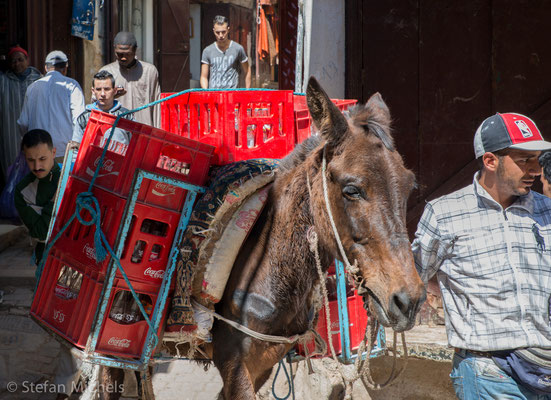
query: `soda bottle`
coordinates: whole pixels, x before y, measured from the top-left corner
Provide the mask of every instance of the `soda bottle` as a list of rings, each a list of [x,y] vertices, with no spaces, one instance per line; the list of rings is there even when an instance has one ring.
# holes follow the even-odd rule
[[[67,280],[68,282],[69,269],[66,265],[62,265],[54,291],[56,297],[66,300],[69,292],[68,285]]]
[[[130,292],[126,292],[128,301],[129,308],[128,306],[125,316],[125,324],[131,324],[139,321],[143,319],[141,312],[137,303]]]
[[[119,324],[124,324],[125,314],[126,300],[125,291],[120,291],[115,294],[110,311],[109,318]]]
[[[136,242],[131,258],[131,262],[134,263],[141,263],[146,245],[145,241],[140,240]]]
[[[152,249],[150,254],[149,261],[154,261],[159,259],[160,254],[162,247],[158,244],[156,244],[152,246]]]

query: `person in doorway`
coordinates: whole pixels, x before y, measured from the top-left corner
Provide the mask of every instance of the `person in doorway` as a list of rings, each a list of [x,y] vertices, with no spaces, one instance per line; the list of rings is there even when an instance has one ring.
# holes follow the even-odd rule
[[[55,162],[62,162],[67,144],[71,139],[74,119],[84,111],[84,97],[81,87],[77,81],[66,76],[68,69],[68,57],[62,51],[56,50],[48,54],[45,61],[46,76],[31,84],[27,90],[21,114],[17,122],[23,134],[30,130],[40,129],[48,132],[52,137],[54,147],[57,151],[58,158]]]
[[[101,68],[113,75],[117,89],[116,97],[118,98],[122,106],[130,110],[132,110],[160,99],[160,89],[158,72],[155,65],[136,59],[137,41],[135,35],[130,32],[119,32],[114,39],[114,49],[117,60]],[[159,104],[136,112],[134,118],[138,122],[160,128],[160,113]]]
[[[227,17],[221,16],[215,16],[213,23],[213,30],[216,40],[210,45],[203,50],[201,61],[201,69],[200,84],[202,88],[214,88],[218,89],[237,88],[239,81],[239,72],[245,75],[245,88],[251,88],[251,72],[249,67],[248,58],[243,47],[239,44],[229,39],[229,34],[230,28]]]
[[[94,74],[92,86],[92,95],[97,101],[87,105],[85,111],[77,117],[74,124],[72,140],[79,143],[82,142],[85,129],[91,114],[92,110],[97,110],[109,113],[117,116],[127,112],[129,110],[122,106],[119,101],[115,100],[115,96],[117,92],[115,86],[115,80],[112,74],[104,70]],[[128,145],[130,141],[129,133],[116,127],[112,140],[120,142]],[[130,120],[134,120],[133,114],[127,114],[122,117]]]
[[[442,294],[449,345],[455,349],[451,377],[456,394],[461,399],[494,399],[509,398],[535,400],[551,397],[539,395],[535,388],[518,377],[523,373],[515,367],[501,363],[520,348],[551,348],[551,328],[549,322],[549,311],[551,268],[551,199],[531,190],[534,180],[542,173],[537,159],[542,151],[551,149],[551,143],[545,141],[534,122],[524,115],[509,113],[498,113],[484,120],[476,132],[474,139],[474,151],[480,165],[471,185],[427,203],[416,232],[412,248],[417,269],[425,283],[436,274]]]
[[[19,129],[17,125],[17,121],[22,109],[26,91],[29,85],[43,76],[37,69],[29,65],[28,54],[26,50],[18,46],[11,48],[7,55],[10,69],[4,74],[0,73],[0,152],[3,156],[0,159],[0,170],[6,180],[9,178],[6,176],[9,166],[13,164],[20,152],[20,145],[21,137]]]

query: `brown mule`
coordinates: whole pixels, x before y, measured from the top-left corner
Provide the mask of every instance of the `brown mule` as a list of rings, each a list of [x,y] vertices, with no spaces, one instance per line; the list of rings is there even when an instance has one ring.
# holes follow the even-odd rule
[[[425,298],[425,288],[415,269],[405,224],[406,203],[415,181],[413,173],[405,168],[401,157],[395,150],[389,127],[391,120],[389,110],[379,94],[373,95],[365,106],[352,109],[348,120],[331,101],[315,79],[311,77],[307,90],[307,100],[310,113],[320,133],[301,144],[281,163],[265,207],[236,260],[222,300],[217,307],[217,312],[257,332],[273,335],[290,336],[306,332],[312,319],[314,291],[319,281],[314,255],[309,248],[307,233],[312,228],[317,234],[322,265],[329,266],[334,258],[342,259],[325,205],[321,163],[326,160],[327,196],[338,233],[348,260],[359,268],[354,279],[360,286],[359,290],[371,299],[370,308],[381,323],[398,331],[410,329],[414,325],[416,313]],[[246,335],[223,322],[216,320],[213,329],[213,360],[223,379],[222,397],[228,400],[255,399],[255,393],[269,377],[273,366],[286,355],[292,346],[261,341]]]

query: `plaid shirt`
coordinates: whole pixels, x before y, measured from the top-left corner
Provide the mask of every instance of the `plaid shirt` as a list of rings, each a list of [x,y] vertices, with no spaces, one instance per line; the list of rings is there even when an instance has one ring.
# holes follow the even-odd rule
[[[436,273],[442,294],[449,345],[470,350],[487,351],[534,347],[551,348],[551,331],[549,313],[549,303],[551,292],[551,199],[532,191],[527,195],[518,197],[514,203],[504,210],[478,182],[476,173],[473,184],[428,203],[421,218],[412,247],[418,272],[425,283]]]

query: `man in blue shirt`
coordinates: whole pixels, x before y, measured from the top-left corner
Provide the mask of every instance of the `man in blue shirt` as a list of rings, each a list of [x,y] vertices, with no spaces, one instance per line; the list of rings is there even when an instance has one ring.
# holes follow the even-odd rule
[[[79,115],[76,119],[73,128],[72,140],[76,142],[82,142],[83,135],[92,110],[97,110],[109,113],[117,116],[129,110],[121,106],[119,101],[115,100],[116,91],[115,86],[115,80],[112,74],[104,70],[94,74],[92,90],[92,94],[97,100],[93,103],[87,105],[84,112]],[[123,143],[128,145],[130,140],[128,132],[117,128],[111,140]],[[123,118],[134,120],[133,114],[126,114]]]

